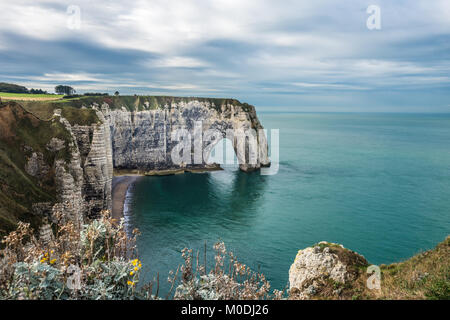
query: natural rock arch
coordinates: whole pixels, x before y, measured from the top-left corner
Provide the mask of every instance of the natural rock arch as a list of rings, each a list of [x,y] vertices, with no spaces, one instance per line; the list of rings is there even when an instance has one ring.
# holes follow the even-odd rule
[[[114,168],[143,171],[176,169],[187,167],[198,168],[207,167],[207,157],[202,157],[201,163],[195,161],[195,141],[192,145],[192,158],[186,163],[178,164],[171,159],[172,150],[181,142],[173,137],[177,130],[183,129],[191,133],[190,139],[200,133],[207,137],[209,132],[214,131],[222,138],[226,137],[231,140],[240,165],[240,169],[244,171],[252,171],[270,164],[267,154],[267,141],[253,107],[244,110],[242,106],[234,105],[222,106],[219,110],[207,102],[201,102],[194,100],[187,102],[178,102],[160,109],[132,112],[125,110],[110,110],[106,104],[102,109],[103,116],[109,123],[111,133],[112,155]],[[220,139],[213,141],[202,141],[202,152],[209,144],[216,145]],[[198,130],[198,123],[202,123]],[[248,137],[242,140],[243,135]],[[253,139],[254,143],[248,143]]]
[[[226,137],[221,138],[214,142],[209,146],[208,150],[205,150],[204,154],[204,158],[207,164],[219,164],[221,167],[226,166],[233,166],[238,165],[238,160],[231,140]]]

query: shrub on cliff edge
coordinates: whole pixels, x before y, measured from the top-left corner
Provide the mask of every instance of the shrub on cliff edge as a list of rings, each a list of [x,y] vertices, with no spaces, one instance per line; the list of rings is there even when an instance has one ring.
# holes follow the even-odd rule
[[[71,222],[53,224],[54,235],[51,231],[48,237],[36,237],[29,224],[19,223],[18,229],[4,238],[5,249],[0,252],[0,299],[124,299],[147,298],[143,292],[136,290],[141,266],[140,261],[135,258],[135,231],[133,239],[127,238],[122,221],[117,225],[105,214],[102,218],[82,226],[80,230]]]

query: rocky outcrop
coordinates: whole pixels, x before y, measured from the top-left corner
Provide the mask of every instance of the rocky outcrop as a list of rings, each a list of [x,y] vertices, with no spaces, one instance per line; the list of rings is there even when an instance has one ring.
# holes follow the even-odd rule
[[[56,138],[52,138],[46,146],[46,149],[52,152],[56,152],[64,148],[65,148],[65,143],[63,140]]]
[[[56,163],[57,173],[56,177],[57,185],[61,187],[58,192],[60,203],[63,203],[66,210],[73,207],[79,212],[84,212],[80,219],[87,218],[97,218],[102,210],[110,210],[112,205],[111,194],[111,186],[113,174],[112,156],[111,149],[111,140],[109,128],[109,123],[104,118],[100,118],[101,123],[96,123],[89,125],[80,125],[76,124],[72,126],[66,119],[60,116],[61,113],[57,110],[54,115],[60,118],[61,123],[63,123],[73,139],[73,144],[68,147],[72,150],[71,163],[63,167],[69,169],[64,171],[60,164]],[[66,193],[71,194],[72,198],[63,197]],[[67,175],[68,171],[72,174]]]
[[[72,138],[65,147],[70,151],[70,160],[64,159],[59,159],[54,162],[55,179],[57,199],[58,203],[54,206],[54,210],[63,214],[64,218],[73,221],[77,226],[82,224],[84,216],[79,212],[84,213],[85,203],[83,196],[83,189],[84,183],[80,152],[77,144],[70,124],[65,118],[61,117],[59,112],[56,112],[54,121],[58,120],[62,123]]]
[[[361,268],[367,266],[368,264],[365,258],[357,253],[345,248],[341,245],[327,242],[321,242],[318,244],[303,250],[299,250],[295,259],[289,270],[290,296],[293,299],[310,299],[316,297],[321,297],[335,295],[339,296],[341,289],[344,285],[357,279]]]
[[[44,160],[44,157],[42,153],[38,152],[33,152],[31,156],[27,160],[27,161],[25,165],[25,171],[30,175],[39,179],[43,179],[48,173],[50,169],[50,168],[46,163]]]
[[[81,161],[81,166],[83,169],[83,194],[85,210],[85,216],[92,218],[98,217],[102,210],[110,210],[112,205],[111,192],[111,186],[113,174],[113,170],[111,144],[111,136],[109,124],[104,118],[100,111],[98,115],[101,122],[90,125],[73,125],[72,131],[80,151]]]
[[[174,148],[179,142],[173,140],[173,133],[178,129],[185,129],[193,136],[198,128],[199,133],[215,132],[219,134],[209,141],[202,141],[202,151],[209,146],[211,148],[223,138],[228,137],[232,141],[237,157],[240,161],[240,168],[244,171],[250,171],[270,164],[267,154],[267,142],[264,134],[258,135],[258,130],[263,129],[256,116],[254,108],[250,106],[247,111],[240,105],[224,105],[219,107],[207,102],[193,100],[188,102],[179,102],[164,106],[160,109],[131,112],[124,108],[111,111],[106,103],[102,105],[101,111],[105,119],[110,123],[112,138],[113,159],[114,167],[120,169],[133,169],[146,171],[151,170],[161,170],[174,169],[182,167],[206,167],[208,159],[207,153],[200,161],[195,161],[194,151],[187,163],[179,164],[173,162],[171,155]],[[236,136],[236,132],[247,133],[254,130],[258,155],[254,162],[250,164],[249,148],[240,145],[241,140]]]

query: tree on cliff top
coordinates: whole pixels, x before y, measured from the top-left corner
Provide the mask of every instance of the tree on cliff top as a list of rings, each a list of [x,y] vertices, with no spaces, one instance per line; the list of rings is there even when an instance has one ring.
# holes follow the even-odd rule
[[[26,87],[14,84],[8,83],[0,82],[0,92],[17,93],[28,93],[28,89]]]
[[[55,87],[55,92],[58,94],[72,95],[73,94],[77,91],[76,90],[69,86],[61,85],[59,85]]]

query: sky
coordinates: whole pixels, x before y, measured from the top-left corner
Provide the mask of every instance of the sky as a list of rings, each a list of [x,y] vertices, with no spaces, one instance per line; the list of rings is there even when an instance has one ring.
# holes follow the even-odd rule
[[[56,84],[72,85],[78,92],[103,92],[127,94],[139,94],[238,98],[261,109],[289,111],[450,112],[450,0],[347,1],[341,0],[292,1],[238,0],[182,0],[113,1],[103,0],[43,1],[0,0],[0,82],[10,82],[53,92]],[[379,17],[366,10],[372,5],[379,7]],[[367,20],[379,22],[379,28],[369,28]]]

